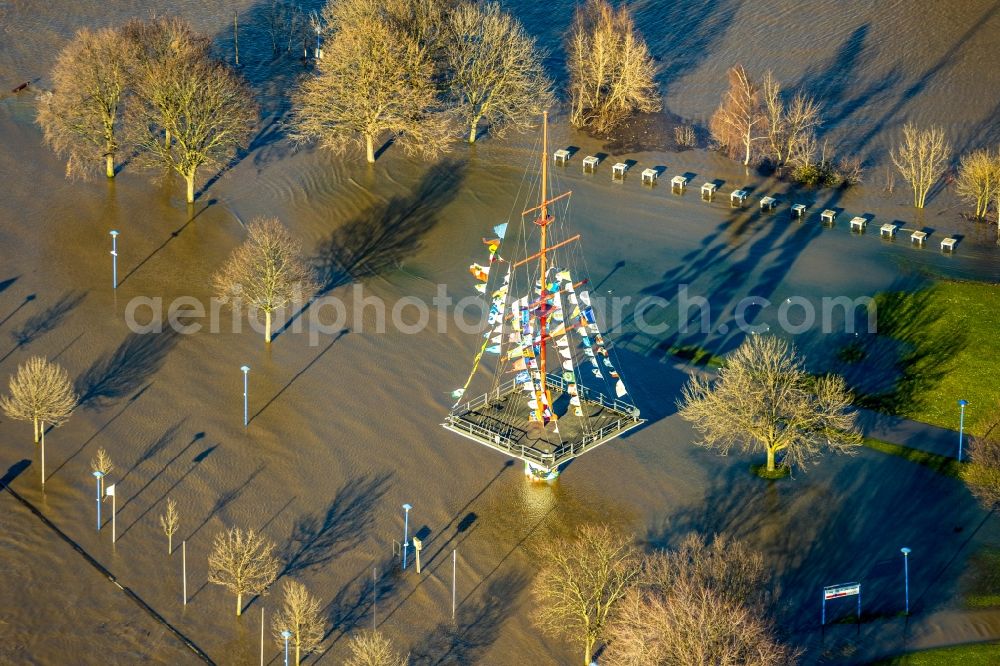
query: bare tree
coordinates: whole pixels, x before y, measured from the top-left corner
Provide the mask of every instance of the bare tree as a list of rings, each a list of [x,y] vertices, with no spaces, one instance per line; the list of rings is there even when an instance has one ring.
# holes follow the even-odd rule
[[[902,176],[912,187],[914,195],[914,206],[919,209],[924,208],[928,191],[942,175],[947,167],[951,152],[951,145],[946,141],[944,130],[938,126],[922,130],[912,123],[908,123],[904,125],[902,140],[896,148],[890,151],[891,158]]]
[[[293,136],[300,140],[318,142],[320,146],[340,154],[352,146],[364,146],[368,163],[375,162],[375,142],[389,138],[400,144],[407,153],[434,156],[446,150],[450,124],[448,114],[441,111],[434,79],[434,67],[428,48],[409,33],[373,9],[369,4],[352,9],[350,22],[339,18],[325,42],[323,59],[318,62],[316,74],[306,79],[294,95]]]
[[[236,595],[236,615],[240,617],[242,610],[242,599],[245,594],[261,594],[276,578],[280,562],[273,554],[275,545],[251,529],[231,528],[216,535],[208,561],[208,582],[223,586]]]
[[[300,244],[292,238],[283,225],[275,218],[257,218],[247,227],[247,239],[234,250],[231,256],[214,278],[215,289],[224,303],[236,299],[265,314],[265,343],[271,343],[272,314],[292,301],[302,302],[315,292],[316,286],[312,273],[303,257]]]
[[[713,136],[734,158],[743,153],[743,165],[749,165],[753,158],[754,148],[757,143],[766,139],[768,135],[767,118],[762,107],[761,91],[758,85],[752,81],[742,65],[736,65],[728,71],[729,88],[724,94],[720,105],[711,117],[709,125]]]
[[[985,217],[992,199],[1000,187],[1000,157],[985,149],[979,149],[961,157],[956,184],[956,190],[959,196],[968,201],[975,204],[976,209],[975,216],[980,219]]]
[[[120,148],[124,101],[130,83],[128,63],[133,56],[132,43],[113,28],[105,28],[94,31],[84,28],[61,50],[51,74],[53,91],[40,96],[37,120],[42,127],[45,140],[57,153],[67,158],[66,172],[69,177],[86,175],[102,162],[108,179],[115,176],[115,158]]]
[[[40,443],[41,463],[41,484],[45,483],[45,427],[47,423],[55,427],[62,425],[69,417],[79,400],[67,373],[62,367],[42,357],[34,356],[18,367],[16,374],[11,377],[9,383],[9,395],[0,398],[0,407],[9,418],[16,420],[32,421],[34,429],[34,442]]]
[[[172,537],[176,532],[179,526],[179,522],[180,518],[176,503],[172,498],[167,498],[166,512],[160,515],[159,520],[162,529],[164,533],[168,538],[168,555],[172,554]]]
[[[796,655],[776,640],[770,624],[749,607],[720,595],[708,588],[679,582],[666,591],[631,589],[623,600],[610,631],[611,641],[605,658],[609,666],[671,666],[677,664],[696,666],[782,666],[795,663]]]
[[[632,16],[624,4],[616,11],[608,0],[589,0],[578,8],[567,42],[567,64],[570,76],[569,89],[571,100],[571,121],[574,126],[590,128],[598,132],[610,131],[634,112],[657,112],[661,107],[660,93],[654,80],[657,68],[646,43],[636,30]]]
[[[997,424],[993,424],[983,436],[970,438],[968,450],[968,463],[962,467],[961,476],[973,494],[986,510],[993,510],[1000,502],[1000,435],[997,431]]]
[[[533,586],[536,607],[532,614],[535,624],[546,634],[582,641],[584,649],[584,664],[590,664],[596,644],[605,638],[607,623],[616,604],[638,577],[640,561],[629,537],[619,534],[606,525],[584,525],[578,529],[573,538],[554,539],[545,543],[538,554],[544,566],[536,577]]]
[[[351,638],[349,645],[351,656],[345,661],[345,666],[404,666],[408,663],[409,657],[400,655],[395,649],[389,639],[378,631],[369,632],[365,631],[358,634]]]
[[[130,107],[130,124],[138,129],[137,143],[146,161],[176,172],[184,178],[187,188],[187,203],[194,202],[196,176],[199,170],[208,167],[220,168],[226,165],[239,149],[246,146],[258,116],[257,108],[248,85],[227,66],[206,57],[181,57],[154,63],[144,70],[136,85],[139,103]]]
[[[851,453],[861,444],[861,437],[856,426],[856,413],[850,410],[852,397],[841,377],[831,375],[816,377],[806,372],[803,360],[794,348],[776,337],[754,335],[727,358],[715,381],[694,375],[684,388],[679,406],[681,416],[692,423],[703,439],[699,444],[727,454],[738,442],[744,451],[766,451],[768,472],[775,472],[775,455],[780,452],[784,454],[783,465],[790,469],[801,466],[818,457],[824,448],[841,453]]]
[[[499,137],[509,127],[520,129],[530,127],[533,120],[554,103],[550,83],[545,76],[534,40],[517,20],[501,10],[496,3],[475,4],[466,2],[458,7],[449,17],[448,28],[451,36],[445,54],[449,76],[449,89],[452,100],[469,133],[469,143],[475,142],[479,125],[484,122],[488,131]]]
[[[763,108],[765,117],[767,138],[771,155],[777,166],[786,163],[799,145],[809,140],[821,122],[819,105],[811,98],[799,92],[786,104],[781,93],[781,87],[771,71],[767,71],[764,76],[762,87]]]
[[[651,666],[679,664],[736,666],[743,663],[764,666],[793,663],[795,655],[775,641],[767,614],[767,580],[763,556],[742,542],[716,536],[710,544],[697,534],[689,534],[676,550],[655,552],[645,557],[642,576],[618,606],[609,630],[610,638],[606,658],[610,666]]]
[[[91,470],[100,473],[99,482],[99,490],[102,497],[104,496],[105,477],[113,471],[114,465],[112,460],[103,447],[97,449],[95,457],[90,462]]]
[[[287,0],[270,0],[265,18],[267,31],[271,41],[273,53],[277,56],[283,48],[289,53],[296,37],[301,35],[306,27],[306,21],[298,5]]]
[[[303,584],[293,581],[287,581],[284,586],[283,606],[273,621],[273,634],[279,647],[284,646],[284,638],[280,635],[284,631],[291,632],[295,648],[295,666],[299,666],[301,657],[312,653],[319,647],[324,635],[324,621],[321,617],[319,600],[311,595]]]

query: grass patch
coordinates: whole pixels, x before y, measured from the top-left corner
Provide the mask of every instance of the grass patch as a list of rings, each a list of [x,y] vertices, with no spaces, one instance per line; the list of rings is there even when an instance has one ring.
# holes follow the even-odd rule
[[[724,362],[724,358],[716,355],[704,348],[696,345],[671,345],[666,351],[676,357],[684,360],[696,365],[708,367],[718,368],[722,366]]]
[[[967,607],[979,609],[1000,607],[1000,549],[984,548],[971,556],[968,563],[966,581],[964,585],[963,598]]]
[[[959,479],[962,464],[953,458],[869,437],[865,437],[862,443],[865,447],[890,455],[896,456],[931,469],[939,473]]]
[[[959,424],[958,399],[963,398],[969,402],[966,412],[966,431],[975,435],[983,435],[1000,403],[1000,384],[994,380],[1000,373],[1000,358],[995,347],[996,331],[1000,329],[1000,285],[972,282],[940,281],[931,288],[915,292],[890,292],[877,295],[879,345],[876,350],[868,349],[867,357],[876,366],[865,370],[880,374],[887,372],[888,367],[878,365],[891,362],[899,376],[892,389],[883,393],[866,395],[863,386],[859,392],[859,403],[879,410],[955,430]],[[858,349],[846,348],[840,351],[842,362],[855,361]]]
[[[790,468],[784,465],[778,465],[774,471],[768,471],[766,464],[752,464],[750,467],[751,472],[763,479],[773,480],[786,478],[790,476],[791,472]]]
[[[999,663],[1000,657],[1000,643],[990,642],[955,646],[921,651],[899,656],[891,659],[875,662],[874,666],[988,666]]]

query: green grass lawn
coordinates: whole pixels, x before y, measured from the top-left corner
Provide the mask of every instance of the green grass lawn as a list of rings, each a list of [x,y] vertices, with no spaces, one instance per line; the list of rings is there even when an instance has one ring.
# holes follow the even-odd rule
[[[941,282],[931,293],[931,304],[941,309],[941,316],[935,323],[939,335],[962,339],[962,347],[955,350],[953,362],[938,384],[925,392],[922,404],[909,416],[918,420],[954,429],[958,427],[958,414],[957,399],[964,398],[969,402],[966,412],[967,427],[972,434],[982,434],[992,421],[1000,406],[1000,350],[997,343],[1000,338],[1000,286],[968,282]]]
[[[922,651],[904,655],[888,660],[877,662],[877,666],[990,666],[1000,662],[1000,643],[977,643]]]
[[[859,391],[859,405],[956,430],[959,424],[958,399],[963,398],[969,402],[966,412],[966,430],[972,434],[982,434],[1000,412],[1000,355],[996,346],[1000,329],[1000,286],[982,283],[942,281],[927,289],[912,293],[893,292],[877,294],[878,334],[872,342],[843,348],[840,355],[847,371],[852,365],[862,381],[868,378],[886,376],[888,362],[899,375],[892,386],[882,386],[876,395]]]

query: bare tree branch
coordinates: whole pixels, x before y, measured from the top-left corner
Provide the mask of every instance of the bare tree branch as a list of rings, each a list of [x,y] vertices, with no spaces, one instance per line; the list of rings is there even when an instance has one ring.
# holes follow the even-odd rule
[[[251,529],[245,531],[239,528],[231,528],[216,535],[213,544],[213,549],[208,558],[208,582],[223,586],[236,595],[236,615],[240,617],[242,610],[242,599],[245,594],[260,594],[275,580],[279,566],[279,560],[272,554],[276,546]]]
[[[291,631],[295,652],[294,666],[299,666],[301,658],[317,650],[324,636],[324,622],[320,613],[321,606],[319,600],[312,596],[303,584],[293,581],[287,581],[284,586],[283,605],[273,621],[273,635],[278,646],[283,648],[285,639],[280,635],[284,631]]]
[[[225,303],[234,299],[242,304],[246,304],[265,315],[265,343],[271,343],[272,314],[293,301],[304,302],[318,289],[311,271],[303,257],[300,245],[276,218],[258,218],[249,224],[245,242],[235,249],[220,271],[214,277],[214,285],[219,296]]]
[[[715,382],[694,375],[684,388],[679,406],[681,416],[692,423],[703,439],[699,444],[726,454],[737,444],[745,451],[764,451],[767,456],[767,472],[775,472],[775,455],[780,452],[784,453],[783,466],[796,468],[816,459],[824,448],[840,453],[852,453],[862,440],[856,426],[856,413],[850,410],[852,397],[840,376],[815,377],[805,372],[803,359],[785,342],[770,336],[752,336],[727,358]]]
[[[945,171],[951,152],[951,147],[945,139],[944,129],[937,127],[922,130],[912,123],[908,123],[904,126],[902,140],[898,146],[890,152],[893,161],[902,176],[912,187],[914,194],[914,206],[920,210],[924,207],[929,190]]]

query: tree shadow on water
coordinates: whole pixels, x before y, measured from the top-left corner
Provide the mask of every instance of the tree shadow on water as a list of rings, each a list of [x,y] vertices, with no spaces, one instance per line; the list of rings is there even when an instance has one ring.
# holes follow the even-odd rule
[[[11,332],[11,336],[17,347],[29,344],[43,335],[57,328],[67,315],[75,309],[86,297],[86,292],[79,292],[71,291],[64,294],[54,303],[43,311],[30,317],[22,326]]]
[[[136,391],[153,374],[158,371],[169,353],[178,341],[178,333],[169,328],[161,332],[144,334],[130,333],[113,352],[105,354],[91,365],[75,382],[75,389],[80,397],[79,405],[91,409],[102,408]]]
[[[523,573],[509,572],[492,579],[477,602],[464,604],[458,609],[454,624],[449,620],[441,623],[412,649],[410,663],[416,666],[434,666],[448,664],[469,664],[478,662],[495,642],[504,622],[514,610],[518,597],[527,585],[527,578]]]
[[[321,295],[357,280],[375,276],[398,267],[400,261],[418,251],[423,237],[437,223],[440,210],[454,198],[464,177],[464,162],[447,158],[433,166],[423,177],[411,195],[393,197],[387,203],[374,205],[338,228],[319,245],[315,262]]]
[[[325,511],[320,514],[307,514],[299,518],[293,527],[292,534],[280,553],[284,565],[278,576],[298,574],[325,565],[340,555],[357,546],[366,536],[365,531],[371,522],[373,511],[387,491],[391,473],[382,473],[377,475],[365,475],[350,479],[339,489]]]

